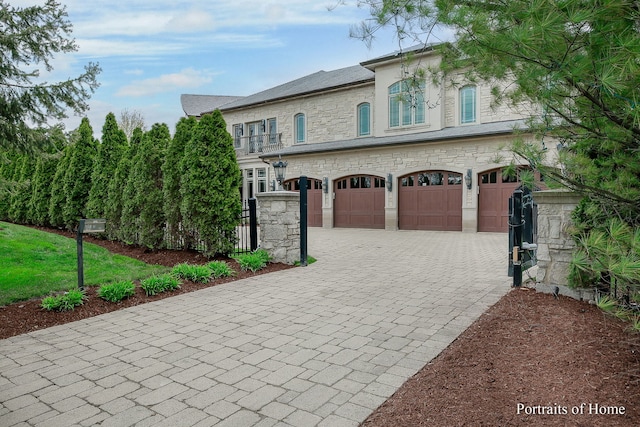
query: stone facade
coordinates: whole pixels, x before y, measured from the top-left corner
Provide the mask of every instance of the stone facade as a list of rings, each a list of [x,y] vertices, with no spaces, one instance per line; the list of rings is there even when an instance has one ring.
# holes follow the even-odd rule
[[[582,289],[572,289],[567,286],[567,280],[570,263],[575,244],[568,232],[571,223],[571,214],[580,201],[582,197],[575,193],[563,190],[549,190],[534,192],[534,199],[538,206],[538,242],[537,259],[538,273],[536,279],[536,289],[545,292],[551,292],[557,286],[560,294],[581,300],[592,300],[594,296],[592,290]]]
[[[279,262],[287,264],[293,264],[300,259],[300,200],[299,193],[283,191],[261,193],[257,194],[258,218],[261,230],[261,248],[266,250],[271,257],[273,262]]]

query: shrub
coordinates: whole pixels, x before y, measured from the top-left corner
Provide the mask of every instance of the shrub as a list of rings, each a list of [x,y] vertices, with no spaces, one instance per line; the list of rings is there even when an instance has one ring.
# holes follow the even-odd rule
[[[180,284],[177,278],[171,274],[163,274],[165,275],[156,276],[146,279],[141,282],[141,287],[145,292],[147,296],[155,295],[166,291],[178,289]]]
[[[132,281],[123,281],[101,286],[98,291],[98,296],[103,299],[110,302],[117,302],[134,295],[135,291],[135,286]]]
[[[267,263],[268,259],[268,253],[265,257],[266,251],[262,250],[258,250],[251,253],[238,255],[235,258],[243,271],[249,270],[255,272],[265,267]]]
[[[83,290],[73,289],[61,295],[45,297],[41,303],[41,307],[49,311],[68,311],[72,310],[77,306],[82,305],[86,298]]]
[[[193,265],[184,263],[176,265],[172,270],[172,273],[178,277],[198,283],[207,283],[211,276],[212,272],[210,268],[206,265]]]
[[[236,272],[224,261],[213,261],[207,265],[211,272],[212,277],[215,278],[229,277],[235,275]]]

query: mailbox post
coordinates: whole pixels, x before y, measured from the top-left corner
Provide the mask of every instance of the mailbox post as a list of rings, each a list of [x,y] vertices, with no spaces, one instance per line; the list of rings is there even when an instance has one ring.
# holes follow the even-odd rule
[[[84,279],[83,256],[83,233],[96,233],[105,232],[106,228],[106,219],[80,219],[79,222],[77,232],[77,252],[78,274],[78,287],[80,290],[84,290]]]

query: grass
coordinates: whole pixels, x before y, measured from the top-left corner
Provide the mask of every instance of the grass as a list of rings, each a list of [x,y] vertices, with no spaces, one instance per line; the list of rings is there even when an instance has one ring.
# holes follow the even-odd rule
[[[0,287],[0,306],[15,302],[44,296],[50,293],[73,289],[77,286],[77,245],[75,240],[54,234],[8,223],[0,222]],[[99,246],[84,242],[83,246],[85,286],[93,286],[127,280],[137,280],[168,271],[166,267],[146,264],[140,261],[123,256],[113,254]]]

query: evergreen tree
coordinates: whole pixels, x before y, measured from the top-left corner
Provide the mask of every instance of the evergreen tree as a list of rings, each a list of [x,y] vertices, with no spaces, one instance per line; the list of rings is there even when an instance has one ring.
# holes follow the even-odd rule
[[[65,7],[53,0],[48,0],[42,5],[23,7],[13,7],[7,2],[0,2],[0,25],[2,35],[0,39],[0,50],[2,57],[0,68],[0,147],[16,147],[22,149],[30,149],[37,141],[29,128],[29,124],[43,125],[54,119],[63,119],[70,111],[81,113],[88,109],[87,101],[98,85],[96,78],[101,71],[98,65],[90,63],[85,67],[85,72],[79,76],[60,82],[33,82],[39,78],[39,67],[49,71],[53,70],[51,62],[55,54],[75,52],[78,47],[71,35],[72,27],[68,20]]]
[[[102,139],[101,143],[98,147],[98,153],[94,165],[91,179],[92,183],[87,204],[87,216],[94,218],[102,218],[105,216],[106,204],[108,196],[108,185],[113,176],[119,161],[123,154],[126,147],[127,141],[126,137],[123,131],[119,129],[114,113],[109,113],[106,117],[102,132]]]
[[[35,169],[35,160],[31,155],[26,154],[22,156],[22,161],[19,170],[14,176],[14,180],[16,186],[11,198],[11,203],[8,214],[10,220],[15,223],[22,224],[29,224],[31,215],[29,203],[31,196],[31,179]]]
[[[83,118],[78,130],[79,135],[69,164],[68,170],[64,178],[64,192],[66,195],[66,199],[63,210],[63,217],[64,225],[70,230],[76,229],[79,219],[86,217],[86,206],[91,186],[91,177],[94,161],[96,154],[96,143],[93,137],[93,131],[87,118]]]
[[[65,147],[57,164],[51,185],[51,192],[48,207],[48,215],[51,226],[59,228],[64,227],[63,211],[66,200],[66,194],[64,190],[64,180],[68,170],[75,146],[75,144],[71,144]]]
[[[113,177],[109,183],[108,194],[108,201],[106,205],[105,217],[107,221],[107,232],[110,239],[119,240],[123,242],[135,242],[137,234],[137,227],[136,223],[139,213],[132,212],[133,205],[129,204],[125,210],[125,201],[133,199],[135,192],[135,188],[133,182],[133,161],[141,144],[144,135],[142,129],[138,128],[133,131],[129,146],[119,162]]]
[[[154,124],[149,132],[145,133],[133,163],[131,183],[135,191],[132,198],[125,200],[124,208],[128,216],[137,212],[138,244],[151,248],[157,248],[162,247],[164,241],[165,219],[163,209],[162,168],[165,152],[171,138],[169,129],[166,124]]]
[[[54,155],[43,153],[38,158],[33,178],[33,185],[31,201],[30,201],[33,224],[41,226],[52,226],[49,215],[49,208],[52,191],[52,184],[55,175],[58,162],[62,156],[62,152]]]
[[[0,169],[0,220],[9,220],[9,208],[10,210],[12,196],[15,191],[15,185],[14,176],[21,165],[21,157],[17,151],[13,150],[7,153],[1,153],[3,155],[0,161],[2,161]]]
[[[182,219],[180,208],[181,204],[180,184],[181,176],[180,164],[184,155],[185,148],[187,144],[192,137],[194,128],[197,124],[197,120],[193,117],[185,118],[183,116],[177,124],[174,136],[169,146],[163,167],[163,171],[164,211],[167,222],[167,232],[172,242],[177,242],[183,239],[185,248],[191,247],[191,239],[179,230]]]
[[[239,222],[242,207],[239,195],[239,188],[241,184],[241,173],[236,158],[232,137],[226,130],[226,125],[220,111],[216,110],[211,114],[204,115],[196,127],[193,136],[187,145],[181,167],[182,171],[181,190],[182,199],[181,210],[184,224],[187,229],[197,230],[199,236],[206,246],[206,253],[211,256],[217,253],[228,253],[233,250],[236,239],[236,228]]]

